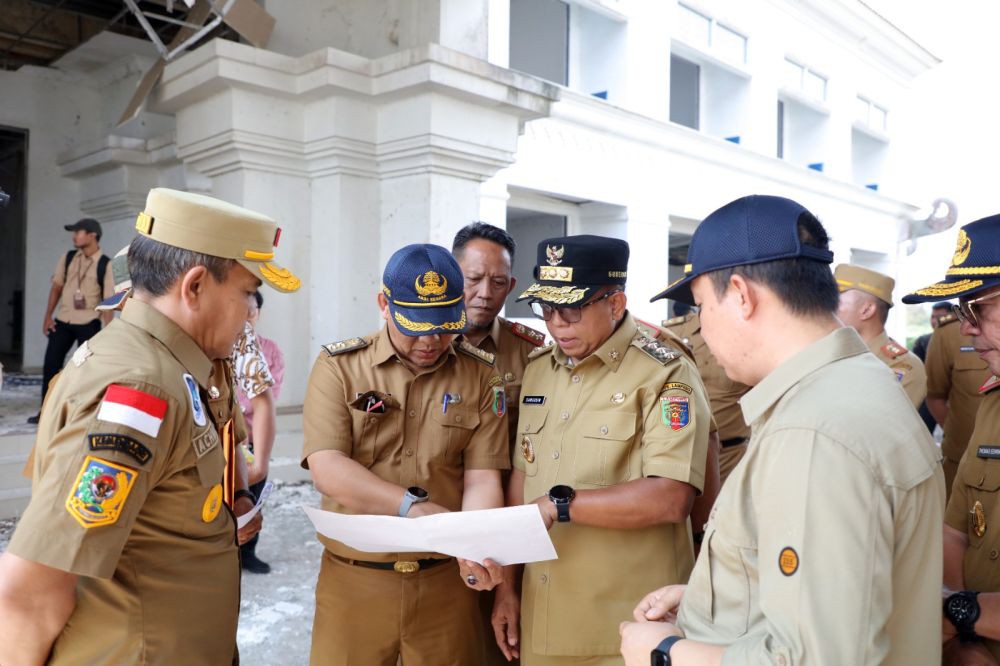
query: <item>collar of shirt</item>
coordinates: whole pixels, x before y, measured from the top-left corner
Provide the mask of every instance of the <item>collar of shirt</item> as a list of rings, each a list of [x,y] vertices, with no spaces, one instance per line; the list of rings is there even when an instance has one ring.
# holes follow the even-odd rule
[[[175,323],[150,305],[134,298],[129,298],[120,316],[123,321],[143,330],[163,344],[170,352],[191,374],[194,379],[204,388],[208,388],[212,369],[212,362],[190,336]]]
[[[746,423],[752,424],[774,405],[789,390],[805,378],[825,366],[842,359],[868,352],[868,348],[854,329],[849,327],[841,327],[792,356],[775,369],[739,400]]]
[[[595,357],[604,362],[612,371],[616,371],[624,359],[625,352],[636,335],[637,325],[631,314],[626,310],[623,320],[612,334],[600,347],[587,357],[574,364],[570,363],[569,359],[556,344],[551,355],[555,363],[568,367],[579,367],[590,359]]]
[[[396,350],[392,344],[386,326],[383,326],[378,333],[373,344],[373,349],[372,366],[374,367],[382,364],[394,358],[398,358]],[[428,368],[422,372],[430,372],[438,369],[447,361],[449,357],[454,357],[456,353],[453,345],[448,345],[447,350],[433,367]],[[421,372],[413,374],[424,374]]]

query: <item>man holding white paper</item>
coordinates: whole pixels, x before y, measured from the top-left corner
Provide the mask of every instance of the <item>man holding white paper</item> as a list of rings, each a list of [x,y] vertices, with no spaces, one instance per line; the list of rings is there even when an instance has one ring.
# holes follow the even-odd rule
[[[303,466],[310,469],[315,486],[323,495],[323,509],[337,513],[416,517],[449,511],[495,508],[503,505],[499,471],[509,468],[505,394],[491,354],[455,339],[467,326],[461,269],[445,248],[427,244],[406,246],[389,259],[377,299],[386,326],[376,333],[325,345],[313,368],[305,400]],[[435,552],[363,552],[321,535],[325,547],[317,586],[311,657],[312,666],[395,666],[400,657],[404,666],[469,666],[481,658],[483,638],[475,591],[492,588],[502,575],[499,566],[486,559],[484,567]]]

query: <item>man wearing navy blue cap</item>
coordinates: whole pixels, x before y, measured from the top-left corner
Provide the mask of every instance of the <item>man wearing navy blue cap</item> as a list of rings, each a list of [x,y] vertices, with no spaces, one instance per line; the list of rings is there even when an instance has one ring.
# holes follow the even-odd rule
[[[943,298],[959,298],[953,312],[961,322],[959,331],[968,341],[978,359],[986,363],[992,375],[980,387],[981,400],[970,439],[958,467],[945,514],[944,537],[944,585],[951,592],[944,602],[946,664],[997,664],[1000,659],[1000,572],[997,565],[997,554],[1000,549],[1000,370],[1000,276],[1000,214],[965,225],[959,230],[956,249],[944,280],[903,297],[903,303],[926,302]]]
[[[690,515],[696,496],[706,489],[706,464],[711,418],[707,395],[695,366],[663,332],[639,321],[628,312],[625,292],[629,247],[624,240],[588,235],[549,238],[538,245],[535,281],[519,298],[530,299],[533,312],[543,320],[555,344],[533,351],[524,375],[518,433],[507,497],[509,504],[537,503],[544,517],[560,559],[526,565],[519,580],[517,567],[508,567],[506,582],[498,587],[493,622],[499,645],[510,657],[519,654],[522,666],[619,665],[617,625],[629,613],[637,597],[657,583],[686,581],[694,562]]]
[[[940,535],[944,493],[939,453],[904,393],[854,330],[837,322],[838,289],[829,265],[833,259],[825,229],[811,213],[792,200],[770,196],[749,196],[730,203],[706,217],[693,236],[684,277],[657,295],[699,305],[704,339],[730,377],[753,387],[740,401],[752,434],[747,454],[723,486],[706,528],[703,546],[688,585],[668,586],[648,594],[634,611],[635,622],[622,624],[622,652],[628,664],[779,664],[932,664],[940,659]]]
[[[326,510],[347,513],[418,517],[439,512],[493,508],[503,505],[499,471],[509,468],[505,393],[492,355],[455,338],[468,328],[461,269],[447,250],[431,244],[405,246],[388,260],[377,302],[386,326],[376,333],[325,345],[313,367],[305,399],[303,467],[309,468]],[[313,666],[395,666],[399,657],[405,666],[467,666],[481,660],[483,635],[475,590],[491,589],[502,574],[498,566],[487,560],[488,568],[435,553],[366,553],[321,536],[325,548],[317,587],[311,658]]]

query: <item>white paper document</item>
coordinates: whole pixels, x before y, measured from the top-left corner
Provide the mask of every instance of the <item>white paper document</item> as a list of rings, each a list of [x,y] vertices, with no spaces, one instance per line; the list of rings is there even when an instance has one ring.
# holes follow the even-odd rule
[[[558,559],[537,506],[533,504],[506,508],[442,513],[416,518],[403,518],[391,516],[351,515],[329,512],[307,506],[303,508],[319,533],[363,552],[437,552],[482,563],[487,557],[503,565]]]
[[[269,496],[273,488],[273,483],[269,480],[263,488],[256,504],[251,510],[237,518],[237,529],[241,529],[243,527],[261,510],[262,506]]]

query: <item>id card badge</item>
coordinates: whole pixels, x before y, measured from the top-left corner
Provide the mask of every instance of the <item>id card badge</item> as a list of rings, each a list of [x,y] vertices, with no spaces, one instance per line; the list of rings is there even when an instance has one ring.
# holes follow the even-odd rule
[[[73,297],[73,306],[75,310],[86,310],[86,301],[84,296],[81,291],[77,290]]]

